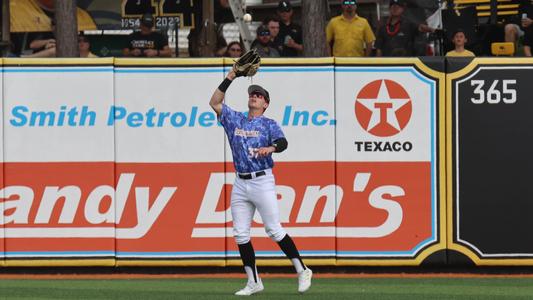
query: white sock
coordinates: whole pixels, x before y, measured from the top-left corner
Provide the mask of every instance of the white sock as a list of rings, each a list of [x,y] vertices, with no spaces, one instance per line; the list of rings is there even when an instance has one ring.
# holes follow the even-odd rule
[[[257,272],[257,268],[256,267],[254,271],[250,266],[244,266],[245,271],[248,277],[248,282],[256,282],[256,277],[258,283],[260,281],[259,276]],[[254,278],[254,273],[255,271],[255,276]]]
[[[301,260],[297,258],[292,258],[291,260],[294,266],[297,273],[300,273],[304,271],[305,270],[303,265],[302,264]]]

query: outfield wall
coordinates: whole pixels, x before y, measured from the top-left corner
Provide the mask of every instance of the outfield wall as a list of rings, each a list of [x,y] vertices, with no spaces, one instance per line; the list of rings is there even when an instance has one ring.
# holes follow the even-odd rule
[[[475,60],[467,65],[464,61],[451,59],[447,61],[447,130],[448,134],[447,153],[448,185],[448,247],[465,255],[477,265],[533,265],[533,241],[530,237],[530,230],[533,226],[533,221],[529,213],[533,208],[533,191],[531,182],[533,172],[533,117],[533,88],[531,81],[533,74],[533,61],[529,59],[492,59],[484,58]],[[448,262],[455,263],[453,259]]]
[[[235,176],[231,153],[223,131],[208,103],[211,95],[234,61],[219,59],[155,59],[147,60],[102,58],[40,60],[4,59],[2,76],[3,142],[1,146],[3,175],[0,255],[5,266],[43,266],[66,265],[122,266],[161,265],[190,266],[223,266],[241,264],[233,237],[229,198]],[[259,72],[253,79],[241,78],[235,81],[226,94],[226,103],[238,111],[247,111],[246,87],[252,82],[269,89],[272,101],[265,114],[278,121],[289,141],[289,150],[275,156],[275,170],[281,221],[298,246],[306,262],[311,265],[419,265],[430,256],[433,263],[454,263],[446,254],[446,248],[463,253],[479,264],[500,264],[506,260],[488,260],[472,251],[453,225],[457,218],[454,191],[461,191],[455,185],[454,165],[452,115],[462,113],[451,108],[451,94],[466,102],[482,89],[457,93],[450,88],[452,80],[462,80],[477,62],[528,65],[526,60],[476,60],[463,71],[446,77],[444,70],[463,67],[469,60],[447,61],[443,58],[369,59],[265,59]],[[256,214],[252,228],[253,242],[261,265],[289,265],[277,245],[265,235],[260,216]],[[468,207],[485,203],[470,195],[459,199]],[[511,98],[514,85],[506,80],[507,87],[500,94]],[[531,264],[526,255],[512,262]],[[481,230],[474,220],[474,226],[461,231]],[[463,122],[476,121],[483,116],[476,115]],[[490,90],[491,101],[499,87]],[[459,215],[462,220],[479,215]],[[487,196],[497,195],[498,185]],[[524,197],[521,207],[529,205]]]

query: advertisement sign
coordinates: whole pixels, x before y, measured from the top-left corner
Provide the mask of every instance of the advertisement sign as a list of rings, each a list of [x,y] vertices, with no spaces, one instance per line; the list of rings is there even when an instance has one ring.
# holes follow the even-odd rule
[[[449,169],[450,178],[448,215],[449,219],[449,247],[462,253],[479,265],[533,265],[533,241],[527,237],[533,222],[529,216],[533,194],[530,183],[533,145],[533,120],[530,116],[533,112],[533,103],[530,98],[533,93],[530,79],[533,74],[533,65],[529,59],[505,59],[491,60],[482,58],[471,61],[458,60],[448,60],[448,68],[454,71],[448,78],[448,121],[450,146]]]
[[[113,103],[113,59],[84,60],[74,59],[54,60],[53,65],[47,60],[35,60],[5,59],[3,73],[4,142],[3,235],[5,246],[5,257],[9,260],[8,265],[19,265],[19,258],[43,260],[50,260],[49,264],[62,264],[58,259],[65,258],[73,259],[81,257],[91,261],[87,264],[114,265],[115,243],[115,222],[114,137],[114,128],[106,124],[106,116]]]
[[[385,258],[394,258],[398,264],[416,264],[431,253],[444,248],[444,233],[441,229],[443,220],[439,189],[443,177],[439,171],[441,166],[440,149],[443,142],[439,124],[443,86],[439,81],[443,79],[443,74],[429,68],[417,59],[383,59],[377,60],[343,59],[337,58],[335,71],[336,125],[336,183],[344,189],[343,198],[338,197],[337,234],[337,265],[366,264],[379,264]]]
[[[209,105],[211,95],[223,78],[222,59],[188,60],[145,60],[115,59],[115,100],[114,123],[116,139],[116,176],[129,176],[128,183],[135,185],[135,194],[129,194],[123,217],[117,225],[117,257],[119,265],[127,265],[129,260],[136,264],[166,264],[193,265],[204,264],[225,265],[225,228],[219,226],[225,224],[224,171],[224,131],[217,121],[215,113]],[[220,238],[193,238],[194,230],[212,230]],[[120,231],[131,233],[122,237]]]
[[[219,59],[148,59],[34,60],[6,59],[3,74],[4,143],[3,238],[7,265],[104,265],[127,266],[139,265],[212,266],[240,265],[240,257],[233,237],[229,195],[236,176],[230,149],[223,129],[208,102],[234,61]],[[417,265],[430,255],[445,248],[442,185],[444,134],[442,68],[433,70],[417,59],[369,60],[319,58],[315,59],[264,59],[256,77],[235,79],[226,94],[225,103],[237,111],[248,112],[247,86],[258,83],[270,92],[271,103],[264,114],[279,124],[289,143],[287,151],[274,154],[276,185],[281,223],[297,245],[307,264],[314,265]],[[259,265],[290,265],[278,245],[266,235],[260,215],[256,214],[253,219],[251,234]],[[432,66],[444,66],[441,58]]]

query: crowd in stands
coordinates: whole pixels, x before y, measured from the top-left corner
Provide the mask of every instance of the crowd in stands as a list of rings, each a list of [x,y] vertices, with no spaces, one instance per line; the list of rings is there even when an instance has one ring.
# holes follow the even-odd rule
[[[337,57],[366,57],[370,56],[397,57],[422,56],[427,54],[424,48],[416,44],[417,37],[447,30],[432,28],[424,22],[414,22],[404,16],[408,8],[405,0],[389,0],[389,14],[373,27],[366,18],[358,14],[357,0],[343,0],[341,4],[341,14],[333,17],[329,20],[325,32],[328,54]],[[251,46],[263,57],[294,57],[303,56],[303,40],[302,27],[293,21],[294,11],[291,1],[279,1],[275,14],[265,19],[255,32],[256,37]],[[122,51],[124,57],[171,57],[172,53],[166,37],[154,29],[154,20],[152,15],[144,14],[140,21],[140,30],[134,32],[129,36],[127,44]],[[515,55],[532,56],[531,49],[533,42],[533,6],[529,0],[520,0],[519,14],[507,19],[501,27],[505,38],[500,42],[510,42],[516,50],[519,44],[523,46],[523,50]],[[455,26],[454,30],[441,35],[447,44],[446,51],[441,53],[447,56],[466,56],[487,55],[476,50],[469,41],[474,39],[472,32]],[[24,57],[55,57],[54,23],[52,23],[52,32],[40,34],[28,44],[33,53],[20,55]],[[217,45],[214,55],[237,58],[246,51],[242,41],[232,41],[227,44],[222,34],[222,27],[217,27]],[[81,57],[97,57],[90,50],[90,42],[86,36],[80,35],[78,40]],[[189,56],[200,56],[198,49],[197,39],[189,38]],[[192,30],[190,36],[197,34]]]

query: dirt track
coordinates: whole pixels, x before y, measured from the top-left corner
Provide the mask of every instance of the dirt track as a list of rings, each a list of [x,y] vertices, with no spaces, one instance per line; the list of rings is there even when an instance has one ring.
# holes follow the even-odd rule
[[[3,279],[170,279],[193,278],[245,278],[245,274],[229,273],[216,273],[214,274],[0,274],[0,280]],[[364,274],[366,273],[352,274],[319,273],[314,275],[314,278],[449,278],[447,277],[459,278],[533,278],[533,274],[480,274],[458,273],[435,273],[413,274],[386,273],[380,274]],[[293,278],[296,274],[274,273],[265,273],[260,276],[264,278]]]

